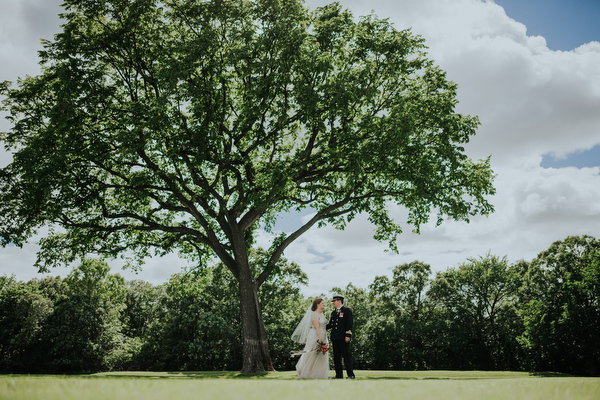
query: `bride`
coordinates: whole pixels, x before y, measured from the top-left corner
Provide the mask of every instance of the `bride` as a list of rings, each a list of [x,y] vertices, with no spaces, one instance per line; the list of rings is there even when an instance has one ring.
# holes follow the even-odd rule
[[[325,306],[322,298],[316,298],[293,333],[291,339],[297,342],[305,344],[304,350],[301,352],[301,356],[296,366],[297,374],[297,379],[327,379],[329,376],[328,338],[327,340],[326,329],[327,320],[323,313]]]

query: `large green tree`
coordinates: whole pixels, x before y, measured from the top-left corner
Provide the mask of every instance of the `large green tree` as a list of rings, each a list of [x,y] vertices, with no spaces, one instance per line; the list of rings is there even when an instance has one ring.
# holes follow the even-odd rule
[[[417,229],[435,213],[439,224],[446,218],[469,221],[470,216],[493,212],[486,197],[494,192],[489,160],[472,161],[462,147],[476,131],[479,119],[455,113],[457,87],[425,54],[424,40],[407,30],[397,31],[391,24],[372,15],[357,20],[335,3],[309,13],[300,0],[65,0],[62,31],[40,51],[42,74],[18,81],[16,89],[5,81],[0,90],[13,128],[0,136],[7,150],[15,152],[12,163],[0,171],[0,236],[3,244],[23,245],[41,226],[50,226],[50,232],[42,239],[37,265],[41,270],[91,254],[106,256],[128,255],[132,265],[139,265],[145,257],[177,251],[201,264],[215,254],[231,271],[239,284],[245,372],[272,369],[257,293],[269,275],[277,272],[276,263],[288,245],[314,225],[331,224],[340,229],[357,214],[366,213],[376,228],[375,239],[389,241],[393,250],[402,221],[394,221],[388,214],[388,205],[396,203],[409,209],[408,223]],[[276,237],[261,270],[253,275],[247,259],[259,226],[271,227],[280,213],[309,207],[315,213],[295,232]]]
[[[446,346],[447,359],[450,364],[445,368],[475,368],[500,370],[513,368],[516,357],[516,331],[519,327],[514,305],[519,287],[518,268],[510,265],[506,257],[501,258],[488,254],[484,257],[472,258],[457,268],[450,268],[443,272],[438,272],[427,294],[442,311],[440,316],[445,318],[447,327],[443,330]]]
[[[122,334],[125,326],[122,320],[122,314],[125,307],[126,288],[124,279],[119,275],[110,273],[110,268],[106,262],[92,259],[86,259],[64,279],[65,292],[54,304],[53,311],[43,329],[41,341],[47,345],[43,352],[46,356],[46,368],[59,373],[109,370],[118,365],[126,363],[131,357],[131,341]]]
[[[378,276],[369,287],[369,303],[370,307],[368,320],[364,335],[370,343],[367,347],[370,352],[371,367],[378,369],[423,369],[432,367],[427,355],[433,353],[432,345],[435,328],[433,315],[436,311],[426,293],[430,283],[431,268],[428,264],[418,261],[408,263],[394,267],[391,280],[385,276]]]
[[[38,344],[40,340],[40,333],[46,321],[53,311],[52,301],[45,296],[37,285],[18,282],[12,277],[0,276],[0,371],[18,373],[35,371],[39,361],[36,356],[41,350]]]
[[[525,282],[522,294],[521,312],[524,318],[525,330],[519,339],[530,355],[531,367],[537,369],[559,371],[596,376],[600,375],[600,240],[589,236],[573,236],[554,243],[531,262],[525,276]]]

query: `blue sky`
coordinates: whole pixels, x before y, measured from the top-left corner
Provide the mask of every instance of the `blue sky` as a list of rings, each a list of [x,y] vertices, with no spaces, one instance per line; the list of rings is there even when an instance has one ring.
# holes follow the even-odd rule
[[[573,167],[580,168],[600,166],[600,146],[596,145],[591,150],[576,151],[569,154],[565,157],[561,158],[548,154],[544,154],[540,165],[544,168],[560,168]]]
[[[343,287],[349,283],[366,288],[377,275],[390,275],[395,266],[417,260],[429,264],[434,272],[456,267],[469,259],[491,254],[508,258],[510,262],[533,259],[556,241],[571,235],[590,235],[600,238],[600,97],[600,0],[346,0],[339,2],[358,16],[374,13],[391,21],[399,29],[410,28],[425,39],[429,55],[459,87],[457,112],[480,117],[481,126],[465,150],[473,160],[491,156],[491,165],[497,175],[495,182],[497,193],[491,200],[496,212],[487,218],[477,216],[468,224],[448,220],[438,227],[433,223],[422,225],[420,235],[411,234],[412,227],[405,225],[407,210],[390,205],[390,213],[405,230],[398,240],[399,254],[386,252],[387,245],[373,241],[373,230],[365,216],[358,216],[341,232],[329,227],[309,230],[286,250],[284,257],[299,264],[309,277],[309,285],[304,291],[307,296],[325,293],[334,286]],[[51,39],[59,30],[60,0],[3,0],[0,21],[0,81],[39,74],[37,54],[41,38]],[[18,279],[27,280],[38,275],[33,267],[42,231],[21,249],[14,247],[0,248],[0,274],[15,274]],[[162,283],[186,264],[175,255],[149,259],[140,274],[120,270],[119,260],[108,261],[112,268],[129,279],[138,278],[156,284]],[[282,217],[277,227],[286,233],[296,229],[310,213]],[[313,8],[327,4],[332,0],[306,0],[306,6]],[[270,236],[262,231],[257,243],[268,249]],[[0,150],[0,168],[10,162],[11,155]],[[0,131],[11,129],[5,118],[0,118]],[[52,275],[66,275],[71,268],[52,271]]]
[[[568,51],[585,43],[595,40],[600,40],[600,0],[495,0],[495,3],[504,8],[508,16],[525,24],[529,35],[539,35],[545,37],[549,49]]]

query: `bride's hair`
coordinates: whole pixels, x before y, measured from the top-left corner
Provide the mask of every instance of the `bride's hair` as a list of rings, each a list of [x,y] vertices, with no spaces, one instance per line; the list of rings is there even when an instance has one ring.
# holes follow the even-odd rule
[[[312,311],[316,311],[318,304],[319,304],[324,300],[321,298],[315,298],[313,302],[311,308]]]

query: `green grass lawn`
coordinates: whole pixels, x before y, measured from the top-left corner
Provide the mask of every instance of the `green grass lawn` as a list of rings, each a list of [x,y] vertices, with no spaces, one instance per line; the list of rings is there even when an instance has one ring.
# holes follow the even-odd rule
[[[600,399],[600,378],[584,378],[552,373],[534,374],[514,372],[460,371],[356,371],[357,380],[295,380],[295,370],[260,374],[241,374],[237,372],[119,372],[84,375],[0,375],[0,400],[34,399],[39,400],[59,400],[82,399],[87,400],[138,399],[142,400],[215,399],[269,400],[292,399],[314,400],[337,399],[349,400],[354,399],[370,400],[383,399],[430,399],[505,400]]]

